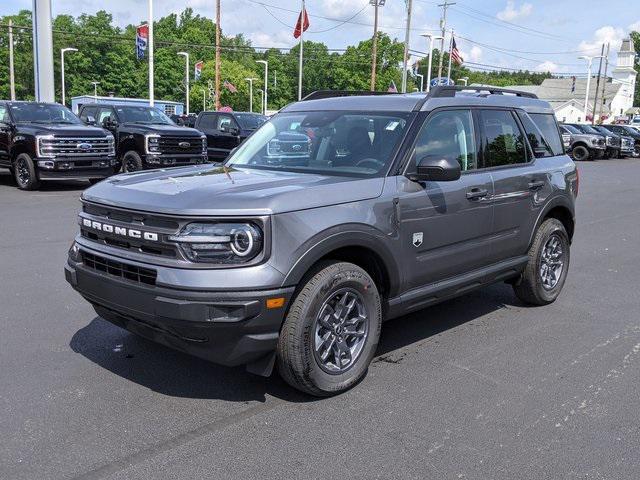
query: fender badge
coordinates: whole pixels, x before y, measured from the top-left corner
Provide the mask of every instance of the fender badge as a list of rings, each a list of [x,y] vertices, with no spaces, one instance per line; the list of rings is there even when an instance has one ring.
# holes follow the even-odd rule
[[[412,242],[414,246],[416,248],[422,245],[423,241],[423,232],[418,232],[413,234],[413,238]]]

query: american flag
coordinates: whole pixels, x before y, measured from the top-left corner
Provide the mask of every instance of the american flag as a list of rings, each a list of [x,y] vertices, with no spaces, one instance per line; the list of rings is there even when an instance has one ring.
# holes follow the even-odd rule
[[[223,87],[227,88],[231,93],[237,93],[237,88],[230,82],[226,80],[223,83]]]
[[[458,65],[462,65],[463,61],[463,59],[461,56],[456,44],[455,39],[456,38],[452,38],[451,49],[450,55],[454,63]]]
[[[392,93],[398,93],[396,85],[394,81],[392,80],[388,88],[387,92]]]

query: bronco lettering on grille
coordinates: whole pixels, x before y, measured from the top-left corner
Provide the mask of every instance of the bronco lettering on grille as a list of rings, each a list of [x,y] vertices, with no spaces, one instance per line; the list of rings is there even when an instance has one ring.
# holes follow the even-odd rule
[[[158,234],[153,232],[146,232],[139,230],[116,226],[83,218],[81,224],[85,227],[104,232],[136,239],[144,239],[144,240],[157,242],[159,238]]]

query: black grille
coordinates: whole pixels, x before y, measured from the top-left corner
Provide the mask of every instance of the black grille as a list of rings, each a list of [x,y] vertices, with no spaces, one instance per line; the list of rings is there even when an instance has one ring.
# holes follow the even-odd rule
[[[160,153],[165,154],[188,154],[201,155],[203,152],[203,139],[199,137],[179,137],[161,136],[159,140]]]
[[[154,270],[136,266],[109,259],[83,251],[82,254],[82,260],[84,265],[89,268],[106,273],[110,275],[138,283],[150,285],[156,285],[157,272]]]

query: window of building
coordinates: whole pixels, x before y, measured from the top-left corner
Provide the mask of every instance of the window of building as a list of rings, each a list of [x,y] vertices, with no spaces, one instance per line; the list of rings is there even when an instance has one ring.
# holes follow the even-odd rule
[[[166,104],[164,107],[164,113],[169,116],[172,115],[174,115],[176,112],[176,106],[174,105]]]
[[[472,118],[470,110],[439,111],[431,116],[423,126],[417,137],[416,143],[412,155],[411,164],[415,165],[427,156],[454,159],[459,162],[462,171],[477,169],[477,160]]]
[[[503,110],[483,110],[480,114],[485,144],[485,152],[488,159],[488,166],[500,166],[518,164],[527,162],[527,155],[524,137],[511,111]]]

